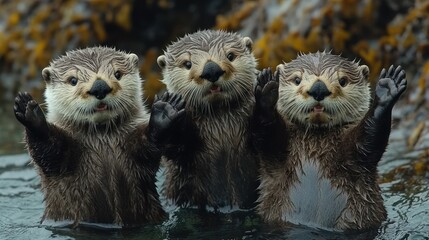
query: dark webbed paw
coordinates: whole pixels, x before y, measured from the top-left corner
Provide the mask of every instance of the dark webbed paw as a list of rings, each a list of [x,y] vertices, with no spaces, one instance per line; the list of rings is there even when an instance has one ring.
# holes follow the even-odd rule
[[[14,110],[15,115],[18,121],[22,124],[30,131],[34,133],[39,137],[48,137],[48,127],[46,119],[44,114],[38,103],[34,100],[30,94],[26,93],[21,93],[21,91],[15,99]]]
[[[382,70],[377,84],[375,94],[376,92],[376,103],[377,103],[375,111],[375,115],[378,116],[387,110],[391,110],[401,95],[405,90],[407,86],[406,74],[400,65],[395,70],[392,64],[386,73],[385,69]]]
[[[256,110],[259,116],[257,116],[261,121],[265,123],[270,122],[274,119],[275,113],[275,109],[279,94],[278,92],[279,84],[279,72],[275,72],[274,77],[270,68],[266,68],[259,73],[257,77],[257,85],[255,89]]]
[[[185,103],[180,94],[170,94],[166,91],[159,100],[157,95],[155,101],[152,107],[150,121],[151,134],[152,139],[156,141],[161,141],[165,139],[168,134],[169,130],[179,125],[185,114]]]

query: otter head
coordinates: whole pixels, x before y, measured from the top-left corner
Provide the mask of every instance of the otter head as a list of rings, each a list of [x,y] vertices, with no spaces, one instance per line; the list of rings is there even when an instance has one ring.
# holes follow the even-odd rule
[[[333,127],[356,122],[363,118],[364,114],[369,110],[370,94],[368,78],[369,70],[366,65],[360,65],[356,62],[345,59],[340,56],[331,54],[326,52],[318,52],[313,54],[300,55],[294,60],[288,63],[281,64],[277,66],[277,70],[280,76],[279,81],[279,99],[277,105],[277,109],[282,116],[298,124],[308,127]]]
[[[45,95],[48,112],[47,116],[49,121],[59,123],[65,122],[70,125],[95,124],[106,124],[126,119],[131,114],[137,114],[142,105],[141,88],[141,80],[139,76],[137,55],[124,53],[111,48],[103,47],[93,47],[69,52],[55,60],[47,67],[43,69],[42,76],[46,83],[46,88]]]
[[[162,69],[164,77],[163,82],[166,84],[169,91],[181,94],[185,99],[189,107],[196,111],[210,111],[214,109],[228,109],[233,106],[238,106],[249,101],[252,97],[252,91],[256,78],[256,61],[252,53],[252,42],[250,38],[246,37],[242,37],[234,33],[230,33],[222,31],[206,30],[187,35],[168,46],[164,54],[158,57],[157,62]]]

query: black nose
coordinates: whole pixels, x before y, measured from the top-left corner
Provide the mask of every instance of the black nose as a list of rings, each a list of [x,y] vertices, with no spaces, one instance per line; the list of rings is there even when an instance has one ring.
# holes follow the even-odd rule
[[[317,80],[313,85],[309,91],[307,93],[311,96],[316,100],[318,101],[322,101],[325,97],[330,95],[331,93],[327,88],[325,84],[320,80]]]
[[[112,90],[104,80],[97,79],[93,84],[89,92],[88,92],[89,94],[94,96],[98,99],[100,100],[105,98],[106,95],[112,91]]]
[[[210,61],[205,64],[203,71],[201,75],[201,78],[205,79],[212,82],[216,82],[219,78],[221,76],[225,73],[225,71],[221,69],[219,65],[212,61]]]

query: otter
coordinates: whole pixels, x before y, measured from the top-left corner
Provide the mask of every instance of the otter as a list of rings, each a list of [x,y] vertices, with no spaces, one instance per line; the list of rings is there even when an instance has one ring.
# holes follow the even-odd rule
[[[351,231],[377,228],[387,217],[380,189],[377,183],[377,166],[387,146],[391,128],[391,113],[393,107],[406,88],[405,72],[399,65],[395,70],[392,65],[387,72],[383,68],[376,87],[374,100],[372,100],[368,80],[369,70],[367,66],[327,52],[302,54],[290,62],[278,65],[274,76],[270,69],[265,69],[258,75],[258,85],[255,92],[258,117],[255,122],[255,147],[266,156],[261,161],[260,176],[261,180],[257,211],[266,221],[272,222],[302,224],[315,227],[341,231]]]
[[[174,123],[184,105],[180,97],[172,95],[164,97],[154,104],[151,117],[144,107],[141,90],[142,81],[139,76],[137,55],[105,47],[95,47],[71,51],[51,62],[49,66],[43,69],[42,74],[46,87],[44,94],[47,107],[46,117],[38,103],[27,93],[19,93],[15,100],[14,110],[17,120],[25,126],[25,142],[30,156],[41,178],[41,188],[44,194],[45,210],[41,222],[46,219],[55,220],[72,220],[74,228],[82,222],[111,223],[126,227],[159,222],[166,218],[166,213],[162,208],[155,184],[155,175],[159,168],[161,153],[159,143],[164,142],[163,136]]]
[[[257,199],[258,173],[258,160],[252,147],[251,135],[249,129],[253,111],[254,102],[253,89],[256,84],[257,64],[252,52],[252,40],[248,37],[243,37],[235,33],[212,30],[202,30],[185,36],[168,46],[162,55],[158,57],[157,61],[163,73],[163,81],[166,85],[168,92],[176,93],[182,95],[186,103],[185,115],[182,119],[181,124],[171,135],[175,136],[173,142],[181,147],[167,147],[164,154],[165,172],[165,180],[162,191],[168,200],[181,207],[196,207],[200,209],[229,210],[253,208]]]

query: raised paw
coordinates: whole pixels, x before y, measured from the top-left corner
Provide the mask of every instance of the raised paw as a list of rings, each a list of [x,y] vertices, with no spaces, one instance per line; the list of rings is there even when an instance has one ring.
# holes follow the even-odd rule
[[[15,99],[14,110],[15,115],[18,121],[22,124],[29,130],[37,134],[42,137],[46,136],[48,132],[48,128],[46,119],[44,114],[38,103],[35,101],[29,93],[21,93],[21,91]]]
[[[152,106],[150,121],[149,125],[151,129],[152,137],[157,140],[164,138],[168,131],[172,128],[180,124],[181,120],[184,119],[185,111],[185,103],[180,94],[170,94],[167,92],[160,97],[162,98],[157,98]]]
[[[274,116],[275,108],[279,95],[278,90],[279,86],[278,79],[280,73],[276,72],[274,77],[270,68],[262,70],[259,74],[257,78],[258,84],[255,89],[255,94],[256,106],[258,113],[262,116],[258,116],[265,121],[271,121]]]
[[[272,72],[271,68],[266,68],[264,69],[258,73],[257,80],[257,86],[261,87],[262,88],[270,81],[272,80],[273,76],[272,77]]]
[[[391,109],[398,100],[401,95],[406,89],[407,85],[406,74],[400,65],[394,69],[393,65],[387,70],[387,73],[385,69],[382,70],[376,87],[377,107],[381,107],[383,109]]]

